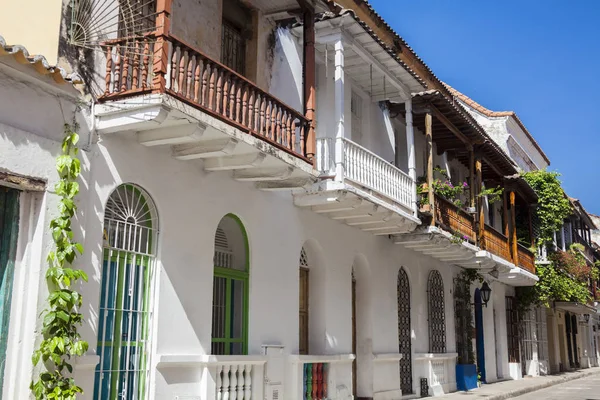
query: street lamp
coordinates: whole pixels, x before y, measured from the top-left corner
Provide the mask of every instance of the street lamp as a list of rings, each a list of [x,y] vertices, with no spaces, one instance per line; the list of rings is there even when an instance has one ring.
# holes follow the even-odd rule
[[[588,323],[590,318],[590,315],[588,314],[584,314],[584,318],[586,323]]]
[[[484,282],[480,290],[481,295],[483,304],[487,307],[487,303],[489,302],[491,294],[491,289],[488,284],[487,282]],[[589,314],[588,317],[589,319]]]

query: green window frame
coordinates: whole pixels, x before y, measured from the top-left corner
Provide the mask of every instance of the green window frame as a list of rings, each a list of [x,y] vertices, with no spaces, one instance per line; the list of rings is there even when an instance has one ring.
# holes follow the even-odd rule
[[[132,400],[145,399],[147,395],[150,345],[151,293],[153,278],[154,256],[154,245],[157,234],[157,221],[155,209],[148,195],[136,185],[126,184],[118,187],[111,195],[107,204],[104,222],[103,266],[102,270],[98,330],[97,353],[100,357],[100,362],[96,368],[94,392],[94,400]]]
[[[219,260],[223,260],[222,256],[218,257],[215,250],[214,264],[212,324],[211,347],[211,353],[215,355],[244,355],[248,354],[249,286],[249,247],[246,231],[240,219],[233,214],[227,214],[224,218],[230,218],[234,220],[243,238],[244,254],[245,260],[243,269],[235,269],[230,266],[218,265]]]
[[[20,192],[17,190],[0,186],[0,400],[2,399],[2,395],[8,338],[14,276],[19,224],[19,198]]]

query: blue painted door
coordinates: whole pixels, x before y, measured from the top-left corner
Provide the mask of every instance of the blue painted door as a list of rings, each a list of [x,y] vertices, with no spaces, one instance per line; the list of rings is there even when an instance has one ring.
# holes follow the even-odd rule
[[[19,191],[0,186],[0,399],[2,398],[2,394],[9,326],[14,268],[17,245],[18,228],[19,218]]]
[[[481,376],[481,381],[485,383],[486,381],[485,358],[485,354],[483,324],[483,315],[481,294],[479,289],[476,289],[474,297],[475,309],[476,342],[477,358],[477,362],[478,370]]]

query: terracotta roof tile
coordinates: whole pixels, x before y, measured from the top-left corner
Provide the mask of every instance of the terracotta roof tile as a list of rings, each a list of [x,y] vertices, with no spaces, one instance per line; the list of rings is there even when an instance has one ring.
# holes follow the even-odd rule
[[[20,64],[29,65],[38,73],[42,75],[50,75],[53,80],[58,84],[63,84],[67,83],[76,84],[83,83],[81,78],[77,73],[68,74],[64,69],[49,64],[45,57],[41,55],[30,55],[26,48],[20,45],[8,45],[3,37],[0,35],[0,57],[5,56],[12,56],[13,59]]]
[[[550,161],[533,136],[527,129],[516,113],[513,111],[492,111],[481,105],[470,98],[449,85],[445,83],[443,83],[452,94],[454,96],[471,108],[488,117],[512,117],[517,123],[531,141],[535,147],[540,153],[546,162],[550,165]]]

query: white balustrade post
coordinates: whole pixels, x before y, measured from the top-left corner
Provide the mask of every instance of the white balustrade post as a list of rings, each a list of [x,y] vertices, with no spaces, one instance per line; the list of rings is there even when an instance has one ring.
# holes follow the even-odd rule
[[[417,197],[416,188],[413,187],[416,181],[416,156],[414,140],[414,133],[412,109],[412,99],[408,99],[405,103],[407,148],[408,162],[408,174],[412,181],[410,185],[410,189],[413,193],[411,195],[413,211],[417,215]]]
[[[250,400],[252,397],[252,367],[254,367],[250,364],[245,367],[244,376],[245,387],[244,388],[244,399],[246,400]]]
[[[238,381],[237,377],[238,371],[238,365],[232,365],[231,368],[230,385],[229,396],[229,400],[236,400],[237,398],[237,387]]]
[[[335,163],[336,165],[336,181],[343,181],[344,166],[343,139],[345,137],[344,126],[344,115],[345,111],[344,104],[344,46],[341,35],[335,40],[335,62],[334,85],[334,101],[335,105],[334,110],[334,118],[336,125]]]
[[[246,365],[243,364],[239,366],[238,378],[237,387],[237,399],[240,400],[244,399],[245,387],[246,384],[245,379],[245,373]]]
[[[223,400],[223,367],[221,366],[217,366],[216,381],[216,396],[217,400]]]
[[[224,365],[222,371],[223,375],[222,386],[222,400],[230,400],[230,381],[229,377],[230,365]]]

